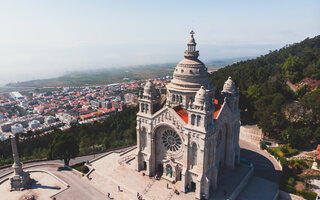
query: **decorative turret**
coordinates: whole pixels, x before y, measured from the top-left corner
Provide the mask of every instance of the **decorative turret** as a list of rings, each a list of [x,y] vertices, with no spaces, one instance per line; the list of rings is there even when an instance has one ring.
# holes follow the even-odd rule
[[[201,86],[201,87],[197,92],[195,96],[195,100],[193,104],[195,107],[196,108],[203,110],[203,108],[207,102],[206,103],[207,99],[207,93],[205,89],[204,90],[204,86]]]
[[[224,93],[235,94],[237,92],[236,89],[235,83],[233,81],[230,76],[229,76],[227,81],[225,83],[223,87],[222,93]]]
[[[149,80],[146,84],[144,88],[143,96],[151,98],[154,98],[156,95],[155,87],[154,87],[153,83]]]
[[[231,78],[232,77],[228,77],[228,78],[223,87],[223,90],[221,91],[221,95],[225,103],[226,102],[230,106],[231,110],[234,110],[238,108],[239,100],[239,93],[238,89],[237,89],[235,84]]]
[[[153,114],[155,110],[155,106],[159,104],[160,102],[160,94],[159,96],[153,84],[149,79],[146,84],[143,92],[141,91],[139,95],[140,111],[142,113],[148,114],[151,115]]]
[[[190,121],[189,120],[189,125],[190,125],[194,128],[199,128],[206,131],[213,122],[213,117],[214,109],[213,104],[209,102],[212,98],[213,92],[209,90],[207,90],[204,86],[200,86],[202,87],[196,92],[195,98],[193,103],[190,103],[188,109],[187,109]]]

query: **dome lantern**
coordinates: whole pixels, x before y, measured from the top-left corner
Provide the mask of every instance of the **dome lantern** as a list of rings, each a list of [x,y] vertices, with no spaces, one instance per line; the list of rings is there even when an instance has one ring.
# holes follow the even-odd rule
[[[184,57],[186,58],[193,59],[197,59],[199,55],[199,51],[196,51],[196,46],[197,42],[196,44],[194,37],[195,32],[192,30],[190,33],[191,37],[188,43],[187,44],[188,48],[189,49],[184,52]]]

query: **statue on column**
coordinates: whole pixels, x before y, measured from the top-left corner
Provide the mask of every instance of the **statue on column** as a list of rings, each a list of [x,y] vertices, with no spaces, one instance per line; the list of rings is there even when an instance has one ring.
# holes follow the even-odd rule
[[[13,175],[10,179],[11,185],[11,191],[16,190],[23,190],[29,188],[30,188],[32,180],[31,181],[30,175],[28,172],[24,172],[22,168],[22,163],[20,162],[16,143],[15,134],[12,133],[10,136],[12,151],[14,162],[12,166],[12,167],[14,170]]]

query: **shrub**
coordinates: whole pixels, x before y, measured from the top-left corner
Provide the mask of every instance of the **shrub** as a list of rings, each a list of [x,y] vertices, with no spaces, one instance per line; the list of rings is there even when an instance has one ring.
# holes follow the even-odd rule
[[[278,149],[277,154],[280,158],[284,157],[284,153],[280,150],[279,151]]]
[[[304,197],[305,199],[310,200],[315,200],[317,196],[317,193],[316,193],[312,191],[308,191],[302,190],[304,191],[298,191],[297,193]]]
[[[320,160],[318,159],[316,159],[317,167],[320,168]]]
[[[85,174],[89,172],[89,168],[85,165],[83,167],[82,165],[81,172]]]
[[[283,166],[288,165],[287,159],[285,157],[281,157],[283,158],[280,158],[280,164]]]
[[[264,150],[265,149],[267,149],[266,142],[262,141],[260,143],[260,148]]]
[[[292,186],[294,185],[295,181],[296,180],[292,177],[291,176],[288,180],[288,184]]]
[[[280,185],[280,189],[286,192],[295,194],[296,192],[295,188],[293,186],[286,184],[287,185],[282,186],[284,185]]]

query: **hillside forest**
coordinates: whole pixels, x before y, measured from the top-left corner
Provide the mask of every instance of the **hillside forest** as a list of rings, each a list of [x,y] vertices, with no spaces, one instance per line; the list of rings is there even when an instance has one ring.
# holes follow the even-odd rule
[[[315,144],[320,144],[320,90],[319,86],[320,74],[320,35],[313,38],[308,38],[301,42],[286,46],[278,50],[271,51],[267,54],[254,59],[239,62],[225,67],[210,75],[210,80],[217,88],[216,92],[221,90],[225,81],[230,75],[239,88],[241,94],[240,98],[241,120],[242,124],[255,123],[262,129],[265,137],[278,140],[285,143],[289,143],[292,147],[300,149],[313,146]],[[289,87],[289,85],[294,85],[294,90]]]

